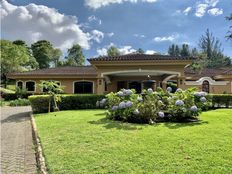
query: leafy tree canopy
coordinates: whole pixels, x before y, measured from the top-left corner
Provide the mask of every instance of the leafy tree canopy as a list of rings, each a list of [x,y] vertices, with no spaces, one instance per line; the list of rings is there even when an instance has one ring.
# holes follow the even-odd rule
[[[119,49],[114,46],[111,46],[107,51],[107,55],[110,56],[119,56],[120,55],[120,51],[118,50]]]
[[[69,50],[68,48],[68,55],[67,60],[69,63],[70,64],[73,66],[84,65],[85,63],[85,59],[81,46],[78,44],[73,45]]]

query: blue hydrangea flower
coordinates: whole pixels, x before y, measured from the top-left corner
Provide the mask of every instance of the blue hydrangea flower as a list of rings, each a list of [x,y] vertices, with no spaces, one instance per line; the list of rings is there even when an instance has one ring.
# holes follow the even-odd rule
[[[117,92],[117,94],[119,97],[123,97],[124,95],[125,94],[121,91]]]
[[[164,118],[165,114],[164,116],[164,112],[160,112],[162,111],[158,112],[158,116],[161,118]]]
[[[194,112],[197,112],[198,110],[197,106],[193,105],[195,106],[191,106],[190,110]]]
[[[114,111],[115,111],[120,107],[116,106],[113,106],[112,109]]]
[[[175,91],[178,92],[183,91],[181,90],[183,89],[179,88]]]
[[[142,103],[143,99],[142,97],[138,97],[137,99],[140,103],[141,101]]]
[[[105,104],[107,100],[106,99],[102,99],[100,102],[100,104]]]
[[[133,112],[133,114],[137,115],[140,114],[139,110],[137,109],[136,108]]]
[[[199,96],[203,96],[202,97],[207,95],[207,93],[202,91],[198,93],[201,95]]]
[[[126,108],[126,103],[123,101],[124,102],[120,102],[119,107],[119,109],[122,109]]]
[[[131,107],[133,104],[133,102],[129,101],[128,100],[125,104],[126,107]]]
[[[207,101],[205,97],[201,97],[200,100],[200,101],[204,103],[205,102]]]
[[[153,93],[153,89],[152,88],[148,88],[150,89],[147,89],[148,94],[149,93]]]
[[[184,102],[181,100],[177,100],[175,104],[176,106],[180,106],[184,105]]]
[[[169,86],[166,90],[169,92],[172,92],[172,88],[170,87]]]
[[[123,90],[124,95],[128,96],[132,94],[133,93],[132,90],[128,89],[124,89],[126,90]]]

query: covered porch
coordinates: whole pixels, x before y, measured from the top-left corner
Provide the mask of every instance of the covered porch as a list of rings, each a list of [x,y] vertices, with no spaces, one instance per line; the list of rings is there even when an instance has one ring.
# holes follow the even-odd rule
[[[177,88],[182,86],[184,79],[184,77],[182,77],[180,72],[174,71],[151,70],[134,69],[136,70],[115,71],[102,73],[101,76],[104,82],[104,93],[112,92],[116,92],[120,90],[121,89],[135,89],[137,93],[141,93],[143,89],[147,89],[150,88],[154,90],[158,87],[165,89],[167,88],[170,82],[176,85],[178,87]]]

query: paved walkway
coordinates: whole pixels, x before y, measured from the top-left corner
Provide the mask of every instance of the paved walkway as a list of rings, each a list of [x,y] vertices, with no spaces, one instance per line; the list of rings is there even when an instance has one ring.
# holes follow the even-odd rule
[[[33,144],[32,141],[32,133],[29,114],[31,111],[31,107],[2,107],[1,110],[1,173],[8,174],[36,174],[36,163]]]

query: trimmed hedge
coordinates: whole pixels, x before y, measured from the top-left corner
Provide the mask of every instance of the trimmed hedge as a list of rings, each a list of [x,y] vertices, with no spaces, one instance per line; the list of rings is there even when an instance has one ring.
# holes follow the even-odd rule
[[[60,110],[68,110],[87,109],[97,109],[96,102],[104,98],[106,96],[104,95],[86,94],[72,94],[70,95],[60,95],[61,99],[62,100],[58,102],[58,106]],[[49,96],[47,95],[34,95],[29,97],[29,101],[30,101],[32,107],[33,113],[44,113],[48,112]],[[51,105],[51,110],[53,110],[53,108]]]
[[[2,99],[3,97],[5,101],[15,100],[19,98],[19,94],[15,93],[3,93],[2,95]],[[26,94],[21,94],[22,98],[27,99],[28,97],[29,96],[33,94],[28,93]]]
[[[232,107],[232,94],[210,94],[209,96],[211,97],[212,101],[212,107],[215,108],[227,107],[226,108]]]

